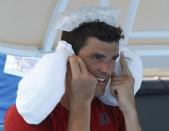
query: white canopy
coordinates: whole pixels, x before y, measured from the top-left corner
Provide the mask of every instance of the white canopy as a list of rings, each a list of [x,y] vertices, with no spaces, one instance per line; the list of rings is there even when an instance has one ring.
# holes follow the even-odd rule
[[[169,76],[169,62],[167,62],[169,58],[169,13],[167,13],[169,10],[169,1],[167,0],[126,0],[0,0],[0,52],[14,55],[29,56],[34,56],[36,57],[44,53],[53,51],[53,49],[56,45],[59,38],[59,32],[54,28],[59,13],[64,11],[69,12],[72,10],[85,6],[106,6],[113,7],[121,9],[121,15],[119,20],[119,24],[123,27],[126,33],[126,43],[129,43],[129,46],[139,54],[141,55],[145,69],[145,76],[152,76],[156,75],[163,76]]]

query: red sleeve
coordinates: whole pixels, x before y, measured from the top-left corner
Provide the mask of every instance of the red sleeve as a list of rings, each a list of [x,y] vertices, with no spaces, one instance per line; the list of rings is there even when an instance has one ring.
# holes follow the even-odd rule
[[[10,107],[5,116],[4,125],[4,131],[53,131],[54,129],[53,130],[52,125],[49,118],[46,118],[43,122],[38,125],[35,125],[27,124],[22,117],[18,112],[15,105],[11,106],[13,107]]]

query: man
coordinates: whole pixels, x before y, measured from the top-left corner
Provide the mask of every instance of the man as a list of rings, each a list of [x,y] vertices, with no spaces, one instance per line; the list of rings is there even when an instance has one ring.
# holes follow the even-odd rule
[[[71,43],[76,55],[70,57],[69,59],[67,72],[66,79],[66,89],[65,93],[60,102],[56,107],[44,121],[38,125],[33,125],[27,124],[19,114],[16,109],[15,105],[10,108],[6,115],[5,124],[5,131],[50,131],[92,131],[141,131],[141,130],[137,116],[134,97],[134,80],[126,63],[123,53],[119,54],[119,50],[118,45],[120,39],[123,38],[122,31],[119,27],[115,27],[105,23],[98,20],[97,21],[87,22],[82,23],[80,26],[69,32],[65,31],[62,32],[62,37],[61,39],[70,43]],[[98,98],[104,94],[105,88],[109,80],[111,78],[111,85],[110,89],[112,95],[116,97],[120,108],[108,106],[100,102]],[[115,61],[120,54],[120,61],[122,72],[121,76],[117,77],[114,72]]]

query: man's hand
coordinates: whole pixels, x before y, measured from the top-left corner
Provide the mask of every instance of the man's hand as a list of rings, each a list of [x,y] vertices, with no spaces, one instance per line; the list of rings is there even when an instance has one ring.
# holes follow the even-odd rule
[[[120,108],[123,113],[128,113],[134,110],[135,112],[135,108],[134,91],[134,80],[129,69],[127,64],[123,53],[121,53],[120,56],[120,61],[122,73],[121,76],[115,77],[117,76],[113,76],[112,78],[111,87],[111,91],[112,95],[116,97]]]
[[[124,54],[122,52],[120,55],[120,61],[122,72],[121,76],[117,77],[112,77],[111,90],[112,95],[116,97],[120,108],[124,115],[126,131],[141,131],[141,128],[139,122],[135,105],[134,92],[134,80],[129,69],[125,60]]]
[[[80,57],[76,56],[71,56],[69,59],[71,69],[72,79],[71,77],[70,94],[70,98],[71,102],[74,102],[91,103],[92,99],[93,100],[95,93],[96,86],[97,82],[97,80],[93,75],[89,73],[85,64]]]
[[[94,97],[95,93],[96,86],[97,82],[97,79],[87,71],[87,68],[85,64],[80,57],[76,56],[73,56],[69,58],[69,59],[71,70],[72,77],[71,77],[69,89],[70,96],[70,111],[69,116],[68,131],[90,131],[90,127],[91,103]]]

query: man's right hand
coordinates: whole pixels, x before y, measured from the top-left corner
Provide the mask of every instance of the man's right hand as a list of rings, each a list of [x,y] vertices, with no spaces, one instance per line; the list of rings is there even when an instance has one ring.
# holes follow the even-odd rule
[[[77,56],[73,55],[75,56],[71,56],[69,59],[71,69],[71,73],[72,75],[70,84],[69,88],[70,94],[70,100],[71,104],[76,103],[86,104],[90,104],[92,101],[94,97],[95,93],[96,86],[97,82],[97,79],[90,73],[89,73],[85,64],[81,58]]]
[[[71,70],[72,77],[71,78],[71,82],[69,88],[70,86],[70,100],[72,104],[72,102],[83,103],[91,103],[92,99],[93,100],[95,93],[96,86],[97,82],[97,79],[90,73],[89,73],[85,64],[82,59],[78,56],[74,55],[75,56],[71,56],[69,59]]]
[[[97,80],[93,75],[89,73],[85,64],[80,57],[76,56],[72,56],[70,57],[69,58],[70,68],[72,68],[69,70],[68,68],[68,84],[69,84],[67,89],[69,96],[70,101],[69,116],[68,131],[80,131],[78,130],[85,131],[90,131],[90,126],[91,108],[91,103],[95,95],[95,91],[97,82]],[[71,70],[71,76],[70,74],[70,70]],[[70,79],[69,75],[70,76],[72,77]]]

